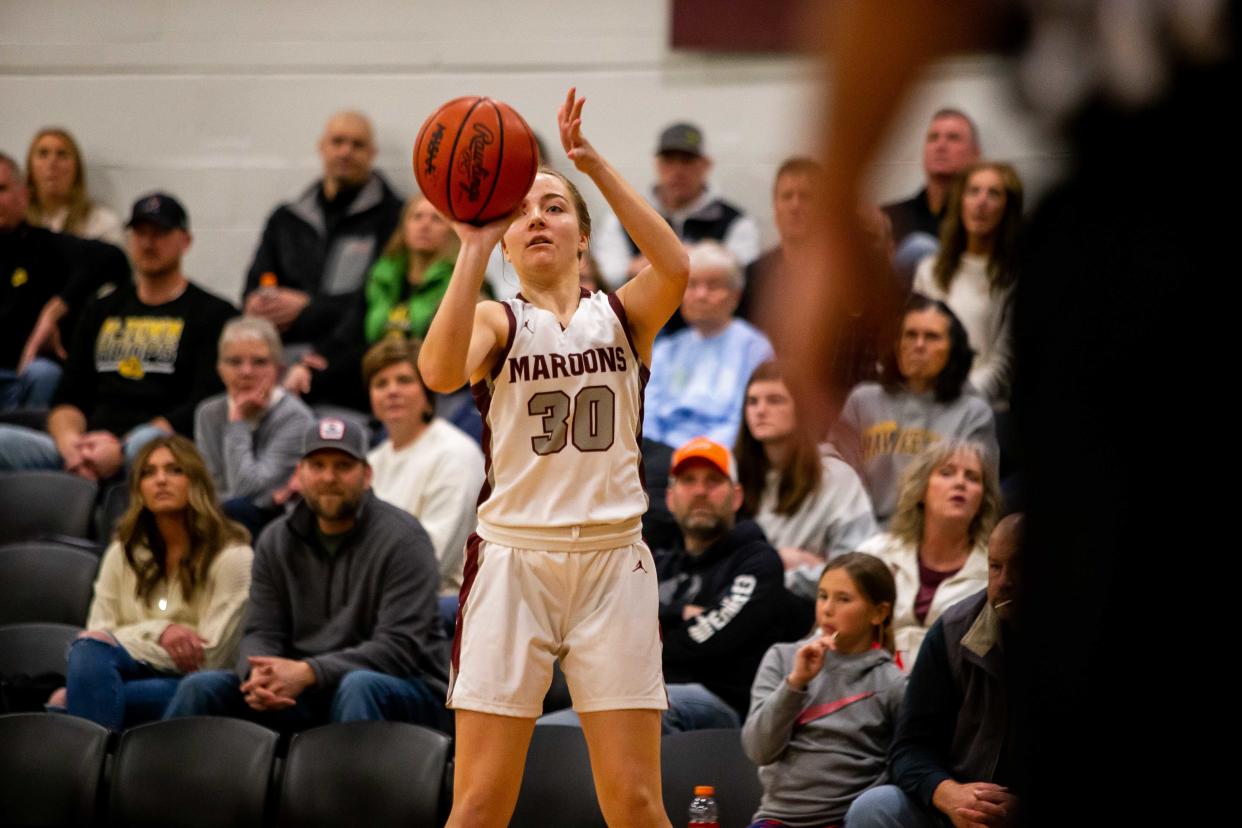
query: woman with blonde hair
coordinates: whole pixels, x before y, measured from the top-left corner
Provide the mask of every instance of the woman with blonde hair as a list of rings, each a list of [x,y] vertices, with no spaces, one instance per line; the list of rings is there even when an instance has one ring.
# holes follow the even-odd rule
[[[898,591],[893,611],[896,651],[899,662],[907,671],[912,667],[926,632],[947,607],[987,586],[987,537],[1001,514],[1001,497],[995,471],[983,446],[971,441],[942,441],[929,446],[913,459],[903,474],[899,488],[896,511],[887,532],[874,536],[858,549],[882,559],[892,570]]]
[[[122,225],[116,213],[91,199],[87,193],[85,164],[77,142],[67,130],[59,127],[45,127],[37,132],[30,144],[27,157],[27,184],[30,195],[27,217],[30,224],[82,238],[102,240],[119,246],[123,241]]]
[[[135,459],[129,485],[130,504],[117,523],[113,541],[103,556],[86,630],[70,648],[65,686],[48,703],[116,730],[161,716],[182,675],[201,669],[231,667],[241,635],[242,616],[249,589],[252,554],[247,531],[221,514],[210,475],[193,444],[182,436],[163,436],[146,444]]]

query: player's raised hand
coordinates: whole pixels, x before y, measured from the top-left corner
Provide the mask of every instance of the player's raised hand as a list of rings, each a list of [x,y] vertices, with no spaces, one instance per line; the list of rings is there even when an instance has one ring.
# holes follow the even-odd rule
[[[599,167],[601,159],[598,153],[582,134],[582,120],[581,116],[585,99],[576,97],[576,88],[570,87],[565,100],[558,109],[557,120],[560,139],[568,157],[579,171],[590,175]]]

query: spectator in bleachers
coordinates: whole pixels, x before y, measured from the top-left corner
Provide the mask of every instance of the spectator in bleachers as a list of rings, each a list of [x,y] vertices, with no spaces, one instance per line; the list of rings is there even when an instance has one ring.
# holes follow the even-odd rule
[[[430,537],[440,568],[440,593],[445,596],[456,596],[461,587],[465,543],[476,524],[476,504],[484,479],[484,459],[478,444],[450,423],[434,416],[434,395],[423,384],[417,366],[418,344],[402,338],[385,338],[367,352],[362,363],[363,379],[370,390],[372,414],[384,425],[389,438],[369,452],[368,459],[372,469],[372,487],[376,496],[406,511],[418,519]]]
[[[883,209],[891,220],[893,238],[896,245],[895,266],[908,285],[915,267],[922,258],[936,251],[941,221],[946,211],[950,191],[956,177],[968,166],[979,158],[980,148],[978,130],[973,120],[961,110],[944,107],[933,114],[924,141],[922,165],[925,178],[925,187],[909,199],[884,205]]]
[[[233,306],[190,282],[182,272],[182,258],[191,245],[188,217],[180,202],[166,193],[151,193],[136,200],[129,223],[130,250],[137,282],[91,302],[76,329],[64,375],[52,403],[47,434],[29,429],[0,426],[0,469],[60,468],[99,481],[113,477],[144,443],[161,434],[192,434],[196,404],[222,387],[216,372],[216,343],[224,323],[237,312]]]
[[[269,319],[281,332],[285,343],[311,343],[328,336],[341,320],[355,292],[363,287],[367,272],[398,223],[402,203],[383,177],[371,168],[377,153],[370,121],[359,112],[338,112],[328,120],[318,146],[324,175],[293,202],[280,205],[268,219],[245,281],[245,313]],[[265,284],[265,274],[271,274],[275,281]]]
[[[1005,517],[992,533],[988,543],[987,588],[957,604],[941,617],[926,636],[921,655],[910,676],[890,752],[891,785],[880,786],[860,796],[849,810],[845,822],[852,828],[935,828],[951,822],[954,826],[1011,826],[1020,823],[1018,794],[1009,786],[1020,781],[1025,746],[1014,735],[1024,718],[1015,679],[1022,676],[1021,597],[1022,518],[1016,514]]]
[[[768,290],[779,290],[775,286],[782,282],[787,258],[814,253],[811,246],[816,242],[815,221],[818,194],[822,186],[823,166],[812,159],[798,156],[785,159],[778,168],[774,182],[772,196],[773,219],[779,243],[745,267],[746,281],[736,315],[760,325],[760,314],[755,303]]]
[[[655,154],[657,179],[650,202],[687,244],[705,240],[721,242],[743,267],[758,258],[760,251],[759,232],[754,220],[725,199],[707,183],[713,162],[706,152],[704,135],[696,125],[676,122],[660,134]],[[635,276],[646,263],[615,217],[609,212],[592,245],[604,281],[614,290]]]
[[[382,255],[370,269],[365,289],[359,293],[353,306],[329,336],[313,344],[315,349],[290,369],[284,381],[286,389],[298,394],[311,403],[328,403],[358,410],[367,409],[365,383],[360,381],[358,367],[368,347],[387,337],[423,339],[447,289],[460,243],[449,222],[421,195],[407,201],[400,221],[389,239]]]
[[[300,458],[303,434],[315,417],[304,403],[278,386],[283,354],[280,338],[272,323],[259,317],[244,316],[232,319],[224,326],[219,339],[217,369],[226,391],[202,401],[196,410],[194,433],[227,515],[245,525],[256,538],[263,527],[281,513],[273,494],[287,483]]]
[[[358,425],[344,419],[324,418],[307,428],[297,472],[302,500],[289,514],[269,525],[257,542],[245,628],[236,670],[200,672],[183,678],[165,716],[222,715],[243,717],[275,727],[298,729],[330,721],[402,720],[442,729],[449,720],[444,706],[448,672],[448,648],[435,600],[440,577],[430,540],[416,519],[370,492],[371,471],[366,459],[366,435]]]
[[[102,240],[118,246],[123,244],[123,230],[120,219],[114,211],[90,198],[86,183],[86,166],[77,142],[66,129],[55,127],[46,127],[38,131],[30,144],[27,157],[27,183],[30,196],[27,217],[31,224],[82,238]]]
[[[1023,189],[1021,180],[1009,164],[982,161],[967,168],[951,190],[941,233],[939,252],[921,260],[915,273],[914,290],[948,305],[962,322],[976,356],[968,378],[978,393],[994,405],[1007,400],[1011,365],[1010,334],[1013,290],[1016,279],[1017,240],[1022,218]]]
[[[743,272],[736,258],[718,242],[709,241],[696,243],[689,251],[690,274],[680,311],[689,327],[674,334],[660,337],[653,348],[651,377],[646,390],[643,431],[646,438],[675,447],[697,436],[707,436],[716,441],[730,446],[736,439],[742,416],[742,404],[746,381],[758,365],[774,356],[768,338],[748,322],[734,317],[743,282]]]
[[[985,447],[990,468],[996,469],[998,453],[993,412],[985,401],[969,391],[966,383],[973,355],[962,324],[944,303],[915,294],[907,303],[898,338],[882,362],[880,383],[865,383],[857,387],[847,399],[831,435],[831,442],[859,473],[871,499],[878,524],[886,527],[896,508],[899,476],[913,457],[933,443],[952,438],[977,441]]]
[[[819,447],[810,432],[799,423],[792,396],[786,386],[780,366],[772,361],[763,363],[751,376],[745,392],[744,417],[736,448],[740,481],[744,494],[744,509],[759,525],[770,543],[777,548],[785,568],[786,584],[791,593],[813,601],[825,560],[856,549],[877,531],[869,499],[856,472],[829,446]]]
[[[879,534],[860,545],[859,550],[879,557],[891,568],[898,588],[893,613],[897,657],[907,671],[914,664],[928,629],[949,606],[981,589],[987,576],[986,546],[988,535],[1000,514],[1001,500],[996,475],[979,443],[948,440],[929,446],[910,463],[902,477],[897,507],[888,532]]]
[[[828,562],[817,585],[816,628],[801,642],[774,644],[764,657],[752,688],[751,708],[741,734],[746,753],[758,766],[764,793],[753,827],[840,825],[849,806],[858,795],[887,779],[887,757],[906,683],[900,668],[893,663],[892,609],[895,598],[894,580],[882,561],[866,554],[848,553]]]
[[[252,552],[247,532],[220,512],[210,477],[191,441],[179,436],[162,436],[146,444],[138,456],[129,483],[129,504],[102,559],[86,629],[69,650],[65,687],[55,693],[48,704],[114,729],[160,718],[182,674],[230,665],[236,656],[251,573]]]
[[[87,190],[85,161],[73,136],[66,130],[56,127],[47,127],[38,131],[30,145],[27,156],[27,186],[30,197],[26,220],[33,226],[79,238],[100,241],[116,247],[124,246],[124,234],[120,219],[112,210],[90,198]],[[120,283],[128,280],[128,265],[117,260],[112,249],[94,251],[88,245],[84,252],[104,257],[102,273],[98,264],[93,265],[94,276],[81,292],[53,296],[47,302],[28,340],[23,363],[27,363],[41,353],[54,354],[62,360],[66,357],[61,335],[62,329],[71,334],[79,312],[99,285],[108,282]]]

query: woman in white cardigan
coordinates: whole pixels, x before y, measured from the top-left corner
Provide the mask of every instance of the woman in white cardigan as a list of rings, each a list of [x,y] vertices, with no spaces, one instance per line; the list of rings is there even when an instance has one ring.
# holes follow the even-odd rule
[[[56,691],[48,705],[97,722],[113,730],[159,718],[183,674],[200,669],[232,668],[241,636],[242,616],[249,590],[252,555],[247,530],[221,515],[210,476],[192,443],[181,436],[165,436],[146,444],[134,462],[129,487],[130,503],[101,562],[87,628],[69,650],[66,687]]]
[[[944,441],[929,446],[911,462],[902,476],[897,508],[888,530],[863,543],[858,550],[877,556],[891,567],[897,591],[893,615],[896,654],[901,667],[911,670],[926,632],[949,606],[987,587],[987,538],[1002,509],[999,487],[983,446],[969,441]]]
[[[942,224],[939,252],[920,261],[914,280],[914,291],[945,302],[960,319],[977,356],[969,376],[972,386],[995,407],[1007,400],[1011,362],[1010,334],[1017,237],[1022,218],[1023,186],[1013,167],[1005,163],[981,162],[969,167],[955,183]]]

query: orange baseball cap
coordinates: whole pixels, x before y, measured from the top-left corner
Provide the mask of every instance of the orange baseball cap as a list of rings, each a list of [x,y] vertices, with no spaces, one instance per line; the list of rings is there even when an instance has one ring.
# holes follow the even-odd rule
[[[738,479],[736,462],[730,450],[721,444],[703,436],[692,438],[673,453],[669,474],[675,476],[682,465],[691,459],[701,459],[709,462],[736,484]]]

